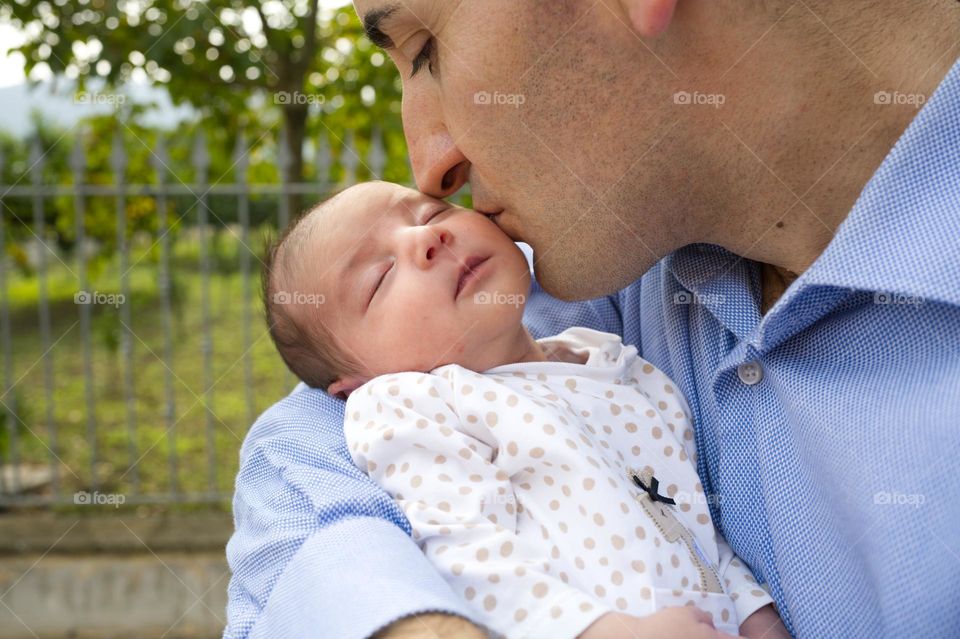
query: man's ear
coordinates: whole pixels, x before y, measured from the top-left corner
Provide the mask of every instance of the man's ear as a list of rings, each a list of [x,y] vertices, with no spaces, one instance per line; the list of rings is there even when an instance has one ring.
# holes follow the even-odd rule
[[[355,390],[364,384],[368,380],[352,375],[348,375],[339,378],[328,386],[327,393],[345,400]]]
[[[620,0],[631,21],[634,30],[643,37],[655,38],[665,32],[671,23],[678,0]]]

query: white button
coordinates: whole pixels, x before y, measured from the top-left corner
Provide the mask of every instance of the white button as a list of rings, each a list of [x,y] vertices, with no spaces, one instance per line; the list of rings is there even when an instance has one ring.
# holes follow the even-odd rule
[[[741,364],[737,368],[737,373],[740,380],[747,385],[754,385],[763,380],[763,369],[759,362],[754,361]]]

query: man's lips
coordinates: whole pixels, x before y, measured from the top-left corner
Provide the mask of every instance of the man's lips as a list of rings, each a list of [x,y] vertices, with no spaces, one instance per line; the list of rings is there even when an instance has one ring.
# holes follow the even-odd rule
[[[489,219],[503,232],[507,235],[514,241],[521,241],[513,231],[508,226],[504,224],[500,214],[504,214],[504,209],[486,211],[481,209],[476,209]]]
[[[477,208],[476,211],[488,217],[489,218],[494,219],[504,211],[504,209],[492,209],[488,210],[481,208]]]
[[[472,282],[482,276],[484,270],[483,267],[489,259],[489,257],[471,256],[464,263],[460,265],[459,275],[455,292],[455,300],[459,297],[462,291]]]

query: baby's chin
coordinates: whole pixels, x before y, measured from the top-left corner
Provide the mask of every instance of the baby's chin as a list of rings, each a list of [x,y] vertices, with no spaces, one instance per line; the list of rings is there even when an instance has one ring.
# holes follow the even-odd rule
[[[473,371],[482,372],[494,367],[518,362],[529,353],[529,334],[522,322],[522,304],[515,318],[504,318],[495,328],[487,325],[485,333],[479,333],[468,343],[461,343],[440,359],[442,363],[433,368],[448,364],[455,364]]]

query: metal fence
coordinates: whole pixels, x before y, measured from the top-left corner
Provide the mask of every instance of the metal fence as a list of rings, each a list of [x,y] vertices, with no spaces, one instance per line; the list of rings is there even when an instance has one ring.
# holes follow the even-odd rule
[[[0,398],[0,508],[88,503],[213,503],[229,499],[241,438],[258,413],[296,383],[274,354],[259,315],[259,264],[263,227],[251,227],[251,203],[270,201],[277,211],[266,227],[283,228],[291,217],[289,195],[321,199],[339,186],[329,179],[334,162],[342,166],[341,184],[352,183],[361,162],[374,175],[382,175],[386,159],[382,137],[375,133],[365,158],[358,157],[348,137],[337,159],[322,141],[315,144],[315,183],[248,183],[248,146],[241,135],[233,152],[232,182],[209,181],[210,156],[202,134],[192,142],[193,181],[185,184],[172,172],[162,140],[151,152],[154,184],[127,184],[124,177],[129,158],[121,134],[116,133],[111,152],[112,184],[85,183],[87,163],[82,138],[74,138],[70,162],[73,184],[43,184],[44,155],[37,139],[32,140],[27,172],[13,184],[0,186],[0,247],[8,247],[12,223],[29,229],[33,251],[28,285],[4,249],[0,261],[0,348],[2,387]],[[87,234],[88,207],[95,201],[112,209],[116,245],[106,267],[97,264]],[[50,239],[49,202],[72,202],[75,240],[70,251],[59,250]],[[132,236],[127,226],[132,198],[148,198],[159,219],[154,234]],[[10,205],[19,198],[21,211],[29,204],[33,219],[19,220]],[[281,141],[276,161],[282,177],[290,160]],[[237,249],[225,259],[216,254],[218,242]],[[108,271],[113,279],[107,294],[97,288]],[[237,221],[225,224],[220,214],[229,206]],[[73,303],[62,292],[72,282]],[[27,302],[10,296],[26,289]]]

